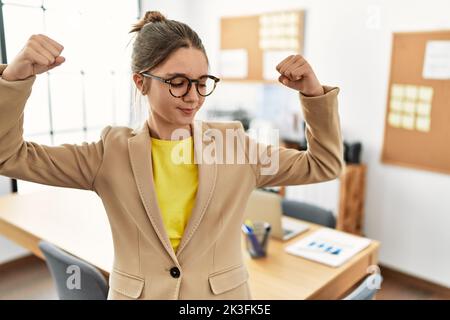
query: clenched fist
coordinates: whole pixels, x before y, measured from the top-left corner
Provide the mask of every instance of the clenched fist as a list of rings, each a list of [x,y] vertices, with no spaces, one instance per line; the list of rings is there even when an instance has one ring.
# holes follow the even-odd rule
[[[312,68],[306,60],[300,55],[291,55],[285,59],[276,66],[276,70],[281,74],[278,80],[286,86],[290,88],[298,91],[307,96],[318,96],[324,94],[324,90],[316,76]]]
[[[42,34],[37,34],[30,37],[23,48],[13,60],[12,62],[7,65],[1,77],[6,80],[10,81],[23,80],[35,75],[46,72],[62,64],[66,59],[60,55],[64,48],[64,47],[54,40]]]

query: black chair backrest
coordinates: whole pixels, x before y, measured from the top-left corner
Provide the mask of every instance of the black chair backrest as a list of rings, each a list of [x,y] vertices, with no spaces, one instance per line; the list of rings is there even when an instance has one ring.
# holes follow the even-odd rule
[[[294,200],[282,199],[282,209],[284,215],[303,220],[314,223],[331,228],[336,228],[336,220],[333,214],[333,212],[314,205]]]

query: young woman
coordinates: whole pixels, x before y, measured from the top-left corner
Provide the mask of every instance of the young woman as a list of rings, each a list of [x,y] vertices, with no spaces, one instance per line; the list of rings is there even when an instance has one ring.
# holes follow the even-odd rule
[[[98,142],[78,145],[45,146],[23,140],[23,111],[36,76],[62,64],[66,59],[61,56],[63,46],[44,35],[33,35],[11,63],[0,67],[0,175],[49,185],[92,190],[101,198],[107,212],[114,240],[115,258],[110,277],[109,299],[252,299],[241,249],[241,226],[246,203],[252,190],[261,187],[315,183],[336,178],[343,167],[343,152],[337,104],[338,88],[321,85],[307,61],[300,55],[289,56],[277,66],[280,83],[298,92],[307,126],[308,151],[301,151],[258,144],[245,133],[240,122],[213,122],[193,120],[206,97],[212,93],[219,79],[208,73],[208,58],[199,36],[186,24],[167,19],[158,12],[150,11],[131,29],[138,34],[133,45],[132,64],[133,80],[141,94],[148,99],[150,115],[143,127],[136,131],[126,127],[105,127]],[[257,157],[252,151],[251,145],[257,146]],[[234,159],[234,155],[244,155],[244,160]]]

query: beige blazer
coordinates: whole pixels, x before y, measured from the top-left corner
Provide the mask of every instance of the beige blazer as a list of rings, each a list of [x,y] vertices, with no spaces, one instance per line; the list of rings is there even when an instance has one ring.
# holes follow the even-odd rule
[[[101,199],[107,212],[114,242],[115,257],[109,281],[109,299],[251,299],[247,270],[243,262],[241,247],[241,228],[244,207],[252,190],[259,187],[308,184],[335,179],[343,169],[343,146],[340,128],[337,96],[340,88],[324,86],[325,95],[317,97],[299,96],[307,126],[308,151],[299,151],[281,147],[273,150],[267,146],[258,144],[267,155],[278,155],[278,170],[273,174],[263,174],[261,169],[268,163],[259,159],[255,162],[233,163],[204,162],[198,164],[199,184],[194,208],[177,252],[173,251],[164,228],[153,183],[151,155],[151,141],[147,123],[140,130],[134,131],[127,127],[104,127],[99,141],[74,145],[47,146],[23,140],[23,122],[24,108],[36,77],[25,80],[10,82],[0,78],[0,174],[13,178],[49,185],[90,190],[96,192]],[[223,132],[227,129],[233,129],[237,132],[234,152],[242,151],[252,141],[244,131],[240,122],[219,122],[193,121],[195,156],[200,149],[208,147],[214,157],[219,154],[221,148],[212,132]],[[0,75],[6,66],[0,64]],[[251,159],[245,149],[246,160]]]

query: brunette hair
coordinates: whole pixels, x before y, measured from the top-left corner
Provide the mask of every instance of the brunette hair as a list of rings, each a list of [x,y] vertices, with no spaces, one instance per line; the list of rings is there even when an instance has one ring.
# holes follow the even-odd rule
[[[133,45],[132,51],[131,72],[136,73],[144,71],[150,71],[162,63],[176,50],[180,48],[192,48],[197,49],[204,53],[208,66],[209,63],[206,51],[200,38],[194,30],[186,24],[175,20],[168,19],[158,11],[147,11],[143,17],[136,23],[132,27],[129,33],[137,33]],[[135,89],[135,99],[137,91]],[[144,85],[146,80],[144,78]]]
[[[135,24],[129,33],[138,32],[133,45],[131,70],[137,73],[146,70],[151,70],[157,66],[170,56],[171,53],[180,48],[193,48],[201,50],[208,61],[207,55],[201,39],[195,31],[187,25],[178,21],[168,19],[158,11],[147,11],[144,16]]]

